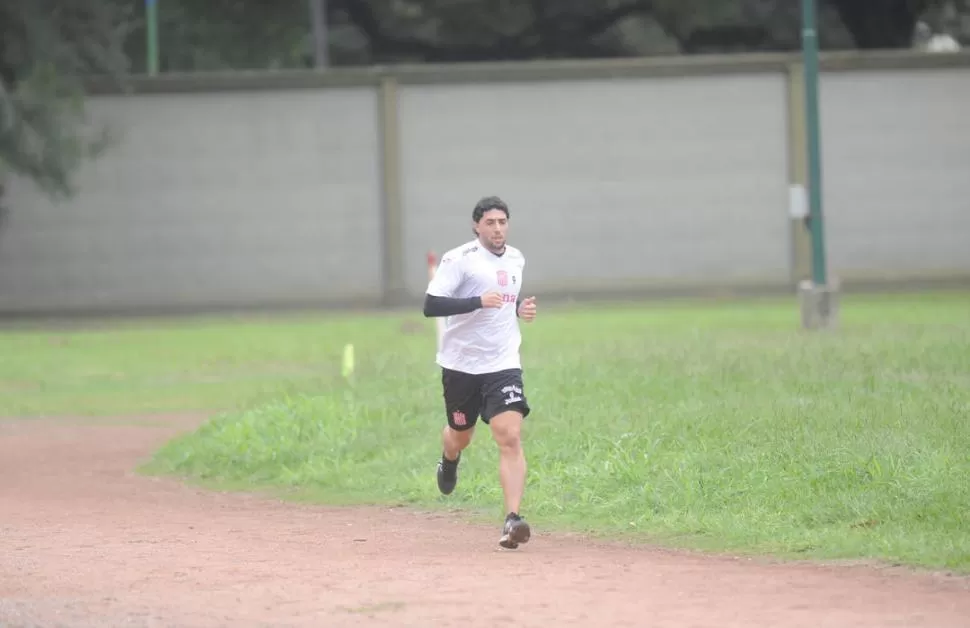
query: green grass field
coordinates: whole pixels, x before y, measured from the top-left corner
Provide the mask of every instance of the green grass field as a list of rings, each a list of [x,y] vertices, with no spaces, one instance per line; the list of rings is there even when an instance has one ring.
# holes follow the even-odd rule
[[[523,512],[538,530],[575,530],[688,547],[818,558],[870,558],[970,573],[970,294],[930,294],[914,296],[845,297],[838,332],[803,333],[794,299],[722,303],[706,302],[549,309],[524,330],[525,385],[534,410],[523,431],[530,472]],[[214,419],[162,448],[144,471],[179,475],[211,486],[277,490],[294,498],[343,503],[402,503],[426,507],[458,507],[494,523],[502,517],[495,447],[483,428],[465,456],[458,490],[447,499],[438,494],[433,477],[443,416],[439,375],[433,363],[434,325],[415,314],[224,320],[215,318],[72,331],[10,330],[0,333],[0,416],[102,415],[210,408]],[[355,344],[358,368],[350,383],[339,376],[341,349],[348,342]]]

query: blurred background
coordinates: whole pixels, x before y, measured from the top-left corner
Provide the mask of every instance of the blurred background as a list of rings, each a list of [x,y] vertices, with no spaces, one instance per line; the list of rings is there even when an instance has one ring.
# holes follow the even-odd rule
[[[804,195],[807,171],[800,3],[789,0],[285,0],[270,2],[218,0],[0,0],[0,314],[16,315],[335,306],[419,306],[427,278],[425,256],[471,240],[471,209],[481,196],[499,195],[512,207],[510,241],[527,254],[526,291],[547,299],[699,293],[789,292],[812,272]],[[847,287],[966,285],[970,277],[970,0],[818,0],[823,209],[829,273]]]

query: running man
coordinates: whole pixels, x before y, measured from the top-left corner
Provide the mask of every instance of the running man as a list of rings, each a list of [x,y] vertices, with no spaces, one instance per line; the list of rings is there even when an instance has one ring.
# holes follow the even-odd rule
[[[442,370],[442,383],[447,422],[442,431],[442,455],[437,468],[437,484],[443,494],[451,494],[457,483],[457,471],[462,451],[470,444],[478,417],[489,427],[500,454],[499,473],[507,513],[499,544],[512,550],[531,539],[530,527],[519,514],[526,476],[526,462],[520,440],[521,423],[531,413],[523,388],[520,354],[521,335],[517,318],[530,322],[536,317],[535,297],[519,299],[525,261],[522,252],[506,243],[509,215],[508,205],[498,197],[490,196],[480,200],[472,210],[473,228],[476,238],[443,254],[438,269],[428,285],[424,309],[425,317],[448,317],[435,360]]]

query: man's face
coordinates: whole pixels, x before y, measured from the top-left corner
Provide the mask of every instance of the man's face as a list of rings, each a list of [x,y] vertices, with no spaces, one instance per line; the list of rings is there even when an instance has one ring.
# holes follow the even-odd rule
[[[497,209],[493,209],[485,212],[475,226],[481,242],[485,247],[494,252],[500,252],[504,249],[506,242],[506,237],[508,226],[508,220],[504,211]]]

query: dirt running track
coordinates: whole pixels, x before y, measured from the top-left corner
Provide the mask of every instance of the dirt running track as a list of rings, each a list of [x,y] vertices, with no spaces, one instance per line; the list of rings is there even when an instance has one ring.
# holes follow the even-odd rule
[[[555,626],[751,627],[768,626],[970,627],[970,579],[885,568],[781,564],[593,543],[581,537],[546,535],[538,525],[532,543],[514,552],[498,549],[496,527],[468,527],[455,515],[432,515],[399,509],[350,510],[296,505],[251,496],[205,492],[170,481],[135,476],[131,469],[178,430],[192,427],[199,417],[153,417],[149,420],[98,424],[76,420],[0,421],[0,626],[352,626]]]

